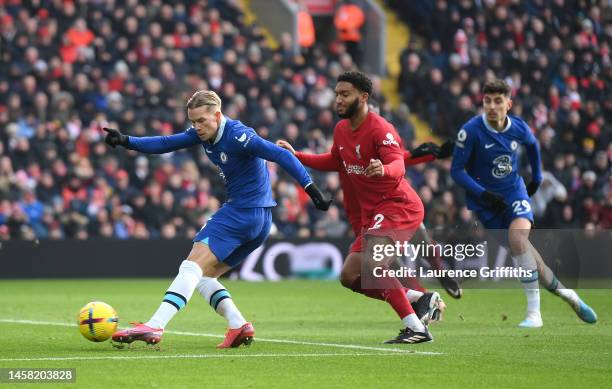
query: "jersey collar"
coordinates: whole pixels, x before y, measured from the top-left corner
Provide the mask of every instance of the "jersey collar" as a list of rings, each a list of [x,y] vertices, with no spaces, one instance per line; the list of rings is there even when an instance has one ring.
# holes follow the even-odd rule
[[[484,113],[480,116],[482,116],[482,119],[485,126],[489,131],[496,133],[500,133],[501,132],[499,132],[489,125],[489,124],[486,118],[486,116]],[[510,128],[512,124],[511,121],[510,116],[507,115],[506,117],[508,121],[506,126],[505,128],[501,133],[505,132]]]
[[[226,117],[223,115],[222,114],[222,119],[219,127],[217,135],[213,143],[213,145],[215,145],[219,142],[223,135],[225,126],[227,121]]]

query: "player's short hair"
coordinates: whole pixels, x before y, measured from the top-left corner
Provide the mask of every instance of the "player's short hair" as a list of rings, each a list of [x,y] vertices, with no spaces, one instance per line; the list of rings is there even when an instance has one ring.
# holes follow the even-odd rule
[[[218,107],[218,110],[221,110],[222,103],[220,98],[214,91],[206,90],[199,90],[193,94],[190,98],[187,103],[187,109],[194,109],[203,106]]]
[[[354,87],[363,92],[368,93],[371,97],[373,88],[371,79],[364,74],[360,72],[354,71],[348,71],[350,72],[345,72],[339,75],[336,82],[347,82],[351,83]]]
[[[484,84],[483,89],[483,94],[502,94],[506,96],[506,97],[510,97],[511,89],[509,85],[504,80],[500,79],[493,79],[495,80],[488,81]]]

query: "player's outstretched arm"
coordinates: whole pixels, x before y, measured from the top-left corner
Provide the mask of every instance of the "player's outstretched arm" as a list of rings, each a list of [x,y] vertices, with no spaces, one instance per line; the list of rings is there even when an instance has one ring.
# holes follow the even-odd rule
[[[261,138],[255,134],[251,134],[247,141],[243,145],[251,155],[273,162],[277,163],[295,179],[306,191],[311,198],[316,208],[322,210],[326,211],[329,207],[332,201],[324,198],[323,194],[313,181],[309,174],[299,160],[289,151]]]
[[[114,148],[119,145],[119,146],[128,147],[129,143],[129,137],[123,134],[118,130],[116,129],[103,127],[102,129],[107,133],[105,137],[105,143]]]
[[[181,149],[198,144],[200,141],[196,134],[188,131],[181,133],[168,136],[140,137],[135,137],[124,135],[119,130],[104,127],[103,130],[107,132],[105,142],[112,147],[121,146],[130,149],[146,153],[155,154],[161,154]]]
[[[444,159],[452,156],[454,151],[455,145],[455,141],[451,139],[447,139],[440,147],[440,150],[438,154],[437,159]]]
[[[433,161],[436,159],[442,159],[450,157],[453,153],[454,144],[454,140],[448,140],[439,146],[433,143],[424,143],[420,145],[411,152],[407,150],[404,150],[404,162],[406,167],[413,166],[419,164]]]
[[[427,155],[419,157],[414,157],[411,153],[410,151],[406,150],[403,151],[404,155],[404,161],[405,167],[413,166],[416,165],[433,161],[435,160],[435,156],[431,155]]]
[[[296,152],[295,156],[301,161],[300,162],[306,166],[320,171],[331,172],[337,172],[342,169],[342,165],[338,161],[330,152],[321,154],[313,154],[301,152]]]
[[[343,167],[330,152],[321,154],[314,154],[302,152],[296,152],[294,148],[287,142],[283,140],[277,140],[276,145],[287,150],[296,156],[296,157],[304,166],[321,171],[332,172],[338,172]]]
[[[440,147],[436,144],[432,142],[427,142],[421,144],[415,148],[411,151],[411,155],[416,158],[426,156],[432,156],[435,158],[437,158],[440,152]]]

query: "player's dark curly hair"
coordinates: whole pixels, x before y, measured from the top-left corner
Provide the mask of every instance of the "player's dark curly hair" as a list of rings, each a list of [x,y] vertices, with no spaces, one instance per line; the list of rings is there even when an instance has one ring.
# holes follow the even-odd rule
[[[352,71],[348,71],[350,72],[345,72],[339,75],[336,82],[342,82],[342,81],[351,83],[354,87],[363,92],[368,93],[371,97],[373,88],[371,79],[364,74],[360,72]]]
[[[510,86],[502,79],[493,79],[495,80],[488,81],[484,84],[483,89],[483,94],[502,94],[510,98],[511,90]]]

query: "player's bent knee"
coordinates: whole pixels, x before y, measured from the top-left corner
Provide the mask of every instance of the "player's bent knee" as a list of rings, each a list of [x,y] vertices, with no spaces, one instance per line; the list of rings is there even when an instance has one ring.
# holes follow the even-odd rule
[[[518,255],[524,253],[526,250],[526,246],[520,237],[509,235],[508,243],[510,251],[512,255]]]
[[[524,254],[528,249],[528,235],[522,231],[518,230],[509,230],[508,242],[510,250],[513,255]]]
[[[192,249],[187,258],[187,260],[192,261],[198,264],[202,270],[204,276],[215,278],[220,276],[229,270],[229,266],[225,265],[219,261],[208,245],[197,242],[193,244]]]
[[[515,255],[524,254],[529,248],[529,242],[528,242],[531,225],[531,222],[527,219],[522,218],[518,218],[513,220],[509,228],[508,235],[508,242],[511,252]]]
[[[360,284],[360,278],[362,266],[362,257],[361,253],[355,252],[351,252],[347,257],[342,268],[340,276],[340,281],[343,286],[354,291],[359,292],[355,289],[360,289],[360,287],[356,287],[356,285]]]
[[[343,271],[340,275],[340,283],[346,288],[356,291],[355,285],[358,279],[359,279],[359,275],[357,275]]]

